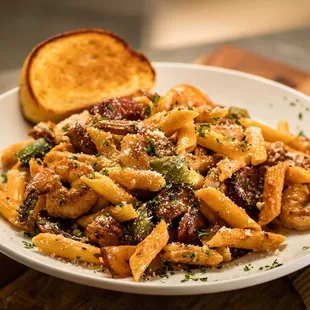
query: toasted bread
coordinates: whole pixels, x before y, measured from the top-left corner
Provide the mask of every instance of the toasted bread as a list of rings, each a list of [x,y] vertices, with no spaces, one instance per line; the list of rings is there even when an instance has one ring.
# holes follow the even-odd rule
[[[86,29],[61,34],[41,43],[33,49],[23,65],[20,81],[20,90],[19,94],[22,110],[26,119],[33,123],[50,120],[57,122],[72,114],[86,109],[106,98],[131,95],[142,89],[150,90],[155,82],[155,72],[147,58],[141,54],[131,49],[126,42],[109,32],[98,29]]]

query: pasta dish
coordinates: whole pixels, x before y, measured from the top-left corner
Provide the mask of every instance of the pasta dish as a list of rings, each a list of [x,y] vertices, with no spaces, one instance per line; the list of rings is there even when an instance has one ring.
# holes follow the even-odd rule
[[[226,107],[216,104],[198,88],[186,84],[173,87],[164,95],[142,91],[132,97],[119,97],[105,100],[78,114],[74,114],[58,123],[42,122],[33,127],[29,132],[30,139],[10,146],[3,150],[1,158],[2,166],[6,171],[0,189],[0,214],[18,229],[32,238],[32,243],[24,242],[25,247],[35,247],[44,254],[59,257],[73,262],[101,266],[114,277],[132,277],[136,283],[167,270],[184,270],[197,267],[218,267],[250,252],[276,250],[285,242],[285,236],[277,233],[280,227],[297,230],[310,230],[309,184],[310,180],[310,143],[307,137],[290,135],[287,120],[281,120],[275,129],[252,119],[246,110],[235,107]]]

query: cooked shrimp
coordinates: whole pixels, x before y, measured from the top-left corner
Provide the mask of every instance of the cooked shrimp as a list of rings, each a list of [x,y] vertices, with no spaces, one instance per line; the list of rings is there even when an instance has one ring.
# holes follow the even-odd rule
[[[293,184],[286,189],[283,194],[282,203],[282,210],[280,216],[281,221],[284,226],[291,229],[301,230],[306,230],[310,229],[310,199],[309,190],[307,185]]]
[[[82,162],[77,163],[64,159],[53,164],[48,168],[44,168],[34,176],[27,186],[25,195],[26,199],[31,193],[35,193],[37,198],[40,195],[46,195],[46,209],[51,216],[65,218],[76,218],[88,212],[96,202],[98,198],[97,194],[87,187],[80,179],[80,176],[94,172],[91,166]],[[64,184],[69,185],[68,189]],[[28,212],[31,210],[25,210]]]
[[[57,217],[74,219],[88,212],[96,202],[98,198],[97,194],[86,186],[80,179],[81,176],[93,172],[92,168],[90,165],[83,163],[74,164],[72,161],[64,160],[55,163],[51,168],[53,169],[55,174],[59,176],[61,180],[56,180],[52,189],[46,196],[46,209],[51,216]],[[63,183],[71,185],[69,189],[63,185]]]
[[[200,90],[197,88],[187,84],[182,84],[176,86],[172,88],[167,92],[165,96],[161,97],[159,101],[153,109],[152,114],[163,111],[169,111],[174,108],[178,108],[182,107],[185,108],[189,107],[208,106],[212,108],[214,107],[214,104],[210,98]]]

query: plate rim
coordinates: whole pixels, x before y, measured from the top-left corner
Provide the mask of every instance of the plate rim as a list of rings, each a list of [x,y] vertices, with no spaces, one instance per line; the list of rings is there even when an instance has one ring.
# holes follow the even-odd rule
[[[284,276],[305,267],[310,264],[310,253],[285,264],[279,268],[263,272],[259,274],[253,274],[236,278],[214,282],[182,284],[152,284],[152,282],[141,283],[129,282],[125,282],[120,279],[102,278],[96,277],[88,274],[78,273],[67,269],[58,269],[57,267],[41,261],[37,261],[18,252],[11,249],[4,244],[0,244],[0,252],[21,263],[29,267],[44,273],[69,281],[95,287],[124,292],[131,293],[151,295],[193,295],[204,294],[228,291],[252,286],[270,281]],[[172,62],[152,62],[156,70],[161,67],[180,68],[186,68],[207,71],[220,72],[232,75],[240,76],[279,88],[301,97],[310,102],[310,97],[292,88],[271,80],[251,74],[229,69],[195,64]],[[6,97],[18,92],[19,88],[18,86],[7,91],[0,95],[0,101]]]

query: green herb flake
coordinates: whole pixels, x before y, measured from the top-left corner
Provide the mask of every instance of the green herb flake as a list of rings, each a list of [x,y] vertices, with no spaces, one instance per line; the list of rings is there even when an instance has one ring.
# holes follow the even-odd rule
[[[222,144],[218,138],[216,138],[216,142],[219,144]]]
[[[28,249],[32,249],[36,246],[32,243],[26,242],[27,241],[22,241],[22,242],[24,246],[24,248]]]
[[[108,120],[110,119],[106,116],[102,116],[101,119],[102,120]]]
[[[298,115],[299,120],[302,120],[303,119],[303,115],[301,111]]]
[[[156,150],[154,142],[152,139],[149,139],[148,144],[144,149],[147,153],[147,154],[151,156],[155,156],[156,154]]]
[[[202,277],[204,278],[199,278],[199,281],[206,282],[208,281],[208,277]]]
[[[210,231],[198,231],[198,237],[201,238],[207,236],[211,235],[210,234]]]
[[[117,206],[122,207],[124,207],[125,204],[122,202],[121,202],[117,204]]]
[[[234,122],[236,123],[234,124],[241,126],[242,125],[240,121],[238,120],[240,119],[236,119]]]
[[[156,94],[151,98],[153,99],[151,99],[154,104],[154,106],[157,106],[158,101],[159,103],[160,97],[158,94]]]
[[[110,146],[110,144],[106,139],[103,143],[103,146]]]
[[[63,196],[60,200],[58,205],[60,206],[64,203],[65,199]]]
[[[68,126],[64,126],[63,128],[62,126],[62,130],[65,132],[67,132],[69,128]]]
[[[103,169],[101,173],[104,175],[108,175],[109,173],[108,169]]]
[[[302,250],[309,250],[310,248],[310,246],[304,246],[303,245]]]
[[[188,106],[188,110],[194,110],[192,106]]]
[[[54,128],[50,127],[49,130],[52,132],[54,132]]]
[[[97,165],[97,162],[94,162],[92,165],[92,167],[94,170]]]
[[[293,107],[297,106],[296,105],[296,103],[294,102],[290,102],[289,105]]]
[[[152,110],[150,106],[147,106],[146,109],[146,113],[148,117],[150,117],[152,112]]]
[[[305,133],[303,133],[305,132],[301,130],[298,134],[298,136],[306,137]]]
[[[251,270],[252,268],[253,270],[253,266],[250,264],[246,265],[245,265],[243,269],[246,273],[247,272]]]
[[[7,183],[8,177],[7,179],[7,174],[3,173],[1,175],[2,180],[1,178],[1,183]]]

